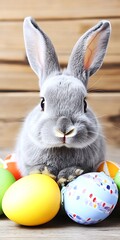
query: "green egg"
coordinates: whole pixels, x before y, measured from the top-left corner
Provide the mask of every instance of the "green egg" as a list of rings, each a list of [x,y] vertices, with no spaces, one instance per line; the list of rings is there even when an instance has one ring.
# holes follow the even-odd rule
[[[2,205],[2,200],[5,193],[8,188],[16,181],[14,177],[8,170],[1,168],[0,169],[0,215],[3,214]]]
[[[114,179],[115,182],[118,188],[118,189],[120,193],[120,170],[119,170],[116,175]]]

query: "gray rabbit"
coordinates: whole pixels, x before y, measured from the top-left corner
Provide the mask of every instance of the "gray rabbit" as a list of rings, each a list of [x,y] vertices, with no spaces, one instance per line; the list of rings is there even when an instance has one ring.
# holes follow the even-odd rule
[[[54,178],[60,185],[70,181],[82,173],[94,171],[99,163],[105,159],[105,144],[100,125],[95,115],[87,105],[86,99],[87,93],[87,86],[89,77],[97,71],[101,67],[106,50],[111,30],[110,23],[105,20],[101,21],[96,25],[90,29],[78,40],[73,49],[66,69],[61,71],[55,50],[50,40],[44,32],[40,29],[36,23],[30,16],[24,19],[24,36],[26,52],[30,66],[37,75],[39,79],[40,91],[40,104],[37,105],[27,117],[25,121],[21,132],[18,138],[16,149],[17,161],[18,166],[23,176],[30,174],[28,173],[37,172],[47,174]]]

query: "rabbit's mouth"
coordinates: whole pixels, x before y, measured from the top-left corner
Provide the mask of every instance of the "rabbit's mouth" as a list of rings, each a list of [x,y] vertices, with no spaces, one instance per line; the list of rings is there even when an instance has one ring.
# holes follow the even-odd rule
[[[67,145],[67,139],[70,138],[74,137],[76,133],[75,127],[73,126],[71,127],[66,131],[64,131],[64,132],[59,129],[56,129],[55,132],[55,137],[59,138],[61,142],[62,145]]]

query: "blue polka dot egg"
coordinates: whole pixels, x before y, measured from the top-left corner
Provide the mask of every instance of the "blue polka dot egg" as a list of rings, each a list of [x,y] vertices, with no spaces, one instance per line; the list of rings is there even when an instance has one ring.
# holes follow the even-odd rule
[[[118,199],[118,190],[116,185],[112,178],[111,178],[102,172],[98,173],[97,172],[93,172],[91,173],[87,173],[80,176],[71,182],[65,187],[64,186],[61,192],[62,196],[63,205],[67,214],[71,219],[80,224],[84,224],[86,225],[91,224],[95,224],[103,220],[109,216],[115,207],[117,203]]]

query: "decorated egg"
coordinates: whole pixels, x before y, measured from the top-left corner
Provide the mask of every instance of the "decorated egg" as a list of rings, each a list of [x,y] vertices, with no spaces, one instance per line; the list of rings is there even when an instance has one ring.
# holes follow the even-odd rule
[[[94,172],[90,173],[87,173],[80,176],[76,179],[71,182],[65,187],[63,187],[62,192],[62,199],[63,205],[67,214],[71,219],[80,224],[85,224],[85,225],[98,223],[106,218],[110,215],[117,203],[118,199],[118,190],[116,185],[112,178],[111,178],[104,173],[103,172],[97,173],[98,172]]]
[[[16,180],[20,179],[22,176],[20,172],[17,167],[16,161],[16,157],[14,153],[13,153],[9,155],[5,158],[4,164],[4,168],[10,171],[14,176]]]
[[[120,168],[120,167],[117,163],[110,161],[103,161],[103,163],[102,161],[98,167],[97,172],[101,172],[102,171],[106,174],[112,178],[114,178],[116,174]]]
[[[22,225],[31,226],[39,225],[47,222],[54,218],[57,213],[58,213],[60,206],[60,192],[59,188],[57,184],[53,179],[46,175],[40,174],[32,174],[24,177],[15,182],[8,190],[5,194],[2,203],[2,207],[5,214],[8,218],[17,223]]]
[[[2,200],[4,196],[4,195],[7,190],[15,181],[15,179],[13,175],[8,171],[3,168],[0,168],[0,215],[3,214],[2,205]]]

